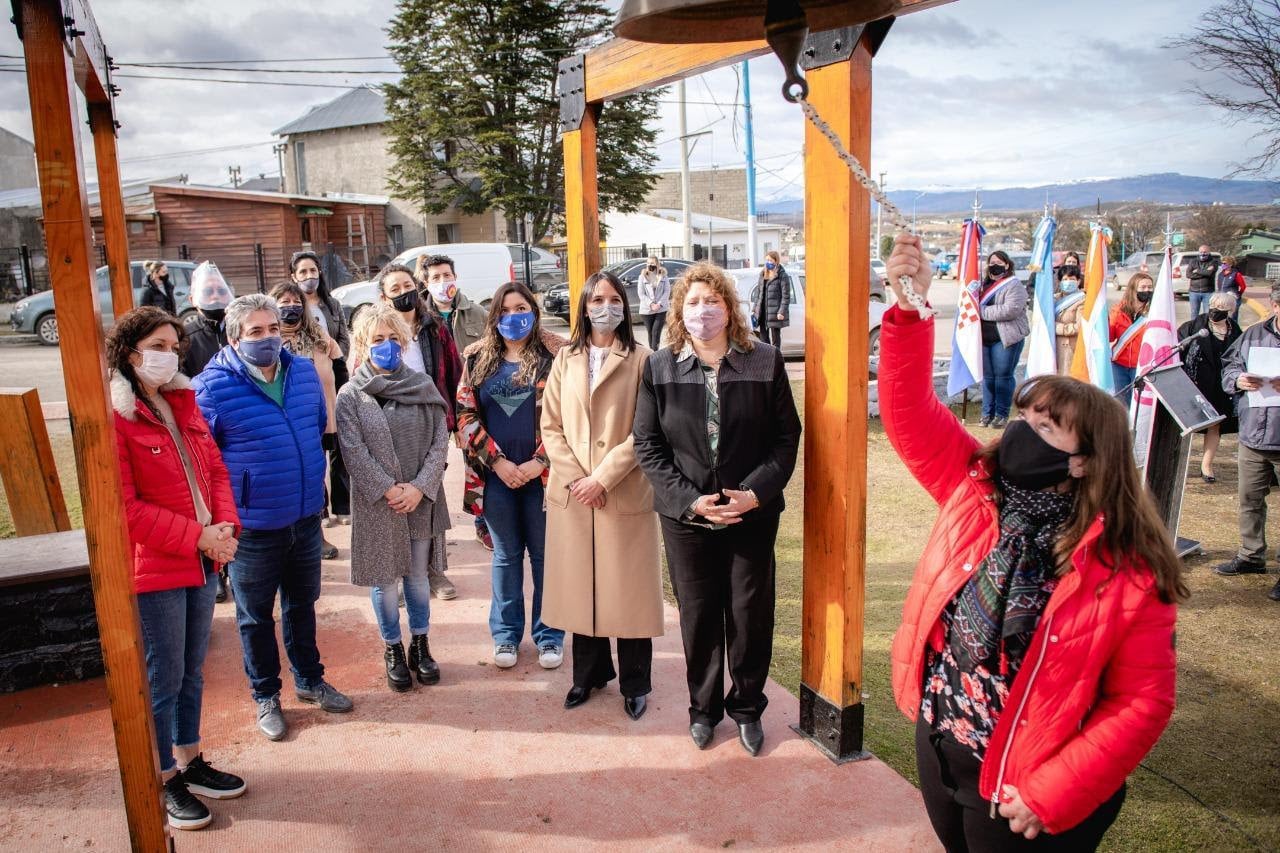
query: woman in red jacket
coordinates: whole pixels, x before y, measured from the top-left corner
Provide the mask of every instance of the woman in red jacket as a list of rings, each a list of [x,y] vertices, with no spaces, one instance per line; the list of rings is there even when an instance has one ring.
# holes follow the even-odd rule
[[[1109,336],[1112,348],[1112,366],[1115,391],[1119,392],[1134,382],[1141,348],[1141,342],[1150,309],[1155,284],[1150,276],[1144,273],[1137,273],[1131,277],[1120,302],[1112,308],[1109,318]]]
[[[1174,605],[1187,594],[1168,535],[1138,477],[1124,409],[1099,389],[1065,376],[1042,376],[1023,385],[1014,398],[1021,417],[1011,421],[1000,439],[983,448],[936,397],[931,380],[934,323],[920,318],[901,295],[882,321],[879,393],[886,433],[908,468],[940,505],[940,513],[912,583],[892,649],[894,691],[900,710],[917,721],[917,758],[925,804],[936,831],[948,851],[1024,849],[1093,850],[1117,815],[1124,799],[1125,779],[1158,739],[1173,710],[1175,694]],[[903,235],[887,264],[890,283],[908,274],[921,294],[930,286],[930,265],[916,237]]]
[[[184,336],[180,321],[157,307],[140,307],[122,317],[107,338],[107,355],[124,505],[133,552],[133,574],[144,643],[166,808],[171,827],[197,830],[212,821],[208,808],[191,793],[217,799],[235,798],[245,791],[242,779],[214,769],[201,756],[199,731],[204,665],[218,584],[217,567],[235,557],[239,523],[227,472],[185,376],[178,372],[180,344]]]

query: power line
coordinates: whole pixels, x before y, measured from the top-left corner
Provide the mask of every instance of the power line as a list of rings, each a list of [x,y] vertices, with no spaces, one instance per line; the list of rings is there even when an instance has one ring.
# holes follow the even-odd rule
[[[392,59],[388,54],[373,56],[333,57],[280,58],[240,59],[175,60],[172,64],[185,66],[218,64],[222,65],[235,64],[263,64],[315,62],[358,61]],[[0,54],[0,59],[23,59],[23,55]],[[147,63],[116,62],[117,65],[146,65]]]
[[[170,152],[120,159],[122,164],[149,162],[193,155],[202,155],[254,148],[274,144],[272,140],[267,141],[209,148]]]
[[[348,90],[354,88],[358,88],[358,84],[309,83],[265,80],[249,80],[218,78],[188,77],[172,75],[152,75],[114,74],[111,79],[125,79],[158,80],[175,81],[274,86],[319,88]],[[0,72],[25,73],[26,69],[17,67],[0,67]]]
[[[358,74],[365,75],[402,74],[401,69],[385,70],[318,69],[278,69],[256,68],[240,68],[223,66],[203,65],[152,63],[118,63],[122,67],[129,67],[141,69],[175,69],[189,71],[229,71],[239,73],[280,74]]]

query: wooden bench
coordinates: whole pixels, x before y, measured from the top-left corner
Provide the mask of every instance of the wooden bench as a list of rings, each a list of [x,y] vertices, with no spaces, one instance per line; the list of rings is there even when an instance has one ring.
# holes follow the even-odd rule
[[[20,690],[39,685],[91,678],[104,674],[92,587],[89,574],[87,548],[83,529],[0,540],[0,693]]]

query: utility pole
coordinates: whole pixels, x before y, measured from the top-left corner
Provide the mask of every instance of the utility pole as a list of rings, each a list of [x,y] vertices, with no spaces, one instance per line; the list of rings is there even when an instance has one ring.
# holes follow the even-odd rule
[[[747,262],[748,268],[755,268],[758,264],[757,252],[758,248],[757,215],[755,193],[755,174],[753,129],[749,69],[749,62],[744,60],[742,64],[743,95],[745,118],[745,143],[746,153],[748,241]]]
[[[241,166],[229,166],[228,170],[231,182],[234,188],[238,188],[240,184]]]
[[[882,206],[877,202],[877,214],[876,237],[875,257],[882,260]],[[879,172],[879,188],[882,194],[885,190],[885,177],[887,173]]]
[[[680,149],[681,153],[681,180],[683,227],[683,258],[688,261],[693,261],[691,214],[691,181],[690,177],[686,107],[686,93],[685,82],[682,78],[678,84]]]
[[[285,192],[285,176],[283,166],[283,154],[287,148],[287,144],[282,142],[273,146],[273,153],[277,154],[279,178],[279,192]]]

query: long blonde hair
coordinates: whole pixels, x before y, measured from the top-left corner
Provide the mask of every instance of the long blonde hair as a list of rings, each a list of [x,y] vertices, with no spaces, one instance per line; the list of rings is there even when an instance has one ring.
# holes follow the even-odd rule
[[[690,340],[690,336],[683,322],[683,304],[692,284],[702,283],[719,295],[724,302],[727,313],[727,328],[730,342],[746,352],[753,349],[754,343],[746,321],[740,309],[740,301],[734,282],[721,267],[707,260],[690,266],[673,287],[667,328],[669,345],[672,351],[678,354]]]
[[[762,271],[763,277],[767,280],[772,280],[777,277],[782,267],[780,254],[775,250],[771,250],[765,253],[765,261],[772,260],[775,264],[773,271],[762,265]]]

